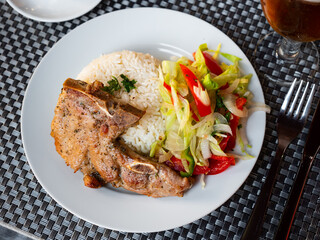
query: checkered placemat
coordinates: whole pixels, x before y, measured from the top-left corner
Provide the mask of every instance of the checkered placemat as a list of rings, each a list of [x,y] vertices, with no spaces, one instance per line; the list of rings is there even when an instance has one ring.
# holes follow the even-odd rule
[[[225,203],[221,207],[202,218],[187,225],[167,231],[141,234],[120,232],[102,228],[85,221],[70,213],[54,201],[38,183],[29,166],[22,147],[20,128],[21,107],[25,91],[29,80],[35,68],[51,47],[68,32],[83,23],[100,15],[120,9],[140,7],[156,7],[172,9],[190,14],[209,22],[227,34],[243,51],[250,58],[253,54],[258,39],[271,30],[264,17],[259,0],[196,1],[190,0],[183,1],[175,0],[164,1],[154,0],[113,1],[103,0],[98,6],[88,13],[76,19],[60,23],[43,23],[24,18],[10,7],[4,0],[0,0],[0,135],[1,139],[0,146],[0,221],[13,227],[18,231],[23,231],[44,239],[209,239],[240,239],[250,215],[258,194],[275,153],[277,139],[276,126],[276,116],[287,89],[273,85],[262,77],[261,82],[264,91],[266,103],[274,110],[267,117],[267,123],[264,143],[257,163],[249,177],[239,190]],[[263,230],[262,239],[272,239],[276,229],[293,181],[298,168],[311,119],[310,115],[306,126],[299,138],[290,145],[272,197]],[[291,232],[290,239],[320,239],[320,173],[320,159],[318,155],[312,168],[309,177]],[[319,91],[311,109],[313,114],[319,95]],[[319,86],[320,77],[317,72],[316,77]],[[267,71],[273,72],[272,66]]]

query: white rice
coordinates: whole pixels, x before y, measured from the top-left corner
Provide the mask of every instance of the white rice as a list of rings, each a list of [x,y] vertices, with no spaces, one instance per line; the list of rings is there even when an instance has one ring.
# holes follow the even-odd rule
[[[122,78],[119,76],[122,74],[126,75],[130,80],[134,79],[137,83],[135,84],[136,88],[127,93],[123,87],[118,91],[114,93],[114,96],[122,102],[127,103],[141,110],[145,110],[146,114],[141,119],[138,124],[128,129],[121,137],[127,144],[136,150],[143,153],[148,154],[150,150],[150,146],[154,141],[158,140],[160,136],[164,135],[165,123],[164,119],[161,115],[160,108],[162,100],[158,88],[158,69],[160,61],[148,54],[139,53],[125,50],[123,51],[104,55],[94,60],[81,71],[77,77],[77,79],[91,83],[96,80],[101,81],[104,85],[108,85],[107,82],[111,80],[113,76],[117,78],[122,87]]]

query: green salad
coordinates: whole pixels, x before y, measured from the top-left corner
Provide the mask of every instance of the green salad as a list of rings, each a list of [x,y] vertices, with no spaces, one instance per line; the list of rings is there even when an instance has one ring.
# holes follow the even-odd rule
[[[208,49],[207,44],[201,44],[193,55],[193,60],[183,57],[173,61],[163,61],[160,71],[159,88],[163,100],[161,112],[165,118],[165,136],[151,145],[150,157],[158,157],[160,162],[164,162],[174,169],[180,172],[181,176],[188,177],[195,175],[211,175],[223,172],[230,166],[235,164],[235,159],[253,157],[246,151],[250,147],[246,135],[246,122],[250,112],[260,110],[269,112],[270,108],[264,104],[252,102],[253,94],[247,89],[253,74],[243,75],[239,67],[240,58],[220,51],[221,44],[214,50]],[[243,153],[239,155],[230,153],[236,146],[237,141]]]

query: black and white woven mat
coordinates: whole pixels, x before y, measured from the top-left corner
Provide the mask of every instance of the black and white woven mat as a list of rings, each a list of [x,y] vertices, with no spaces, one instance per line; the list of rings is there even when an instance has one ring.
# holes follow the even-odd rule
[[[254,48],[259,38],[271,30],[262,12],[259,0],[233,0],[221,1],[215,0],[201,1],[187,0],[183,1],[177,0],[162,1],[158,0],[147,1],[143,0],[124,1],[118,0],[104,0],[95,8],[85,15],[70,21],[59,23],[43,23],[24,18],[10,7],[4,0],[0,0],[0,154],[0,220],[3,224],[7,224],[19,231],[25,231],[36,238],[49,239],[202,239],[239,239],[245,227],[267,171],[275,154],[277,135],[275,128],[278,111],[284,97],[286,89],[274,85],[262,77],[261,82],[264,91],[266,103],[272,108],[272,112],[267,117],[267,123],[264,143],[257,163],[249,177],[238,191],[225,203],[219,208],[201,219],[184,226],[163,232],[138,234],[113,231],[96,226],[77,217],[66,210],[52,199],[40,185],[30,169],[22,147],[20,128],[21,107],[25,91],[30,77],[42,58],[55,43],[68,32],[83,23],[100,15],[124,8],[147,7],[167,8],[191,14],[212,24],[228,35],[244,52],[250,58],[253,54]],[[261,239],[272,239],[277,226],[301,159],[307,133],[311,118],[310,115],[305,129],[287,150],[286,157],[272,197]],[[312,168],[291,232],[290,239],[320,239],[320,159],[318,155]],[[318,92],[311,111],[313,113],[319,96]],[[315,79],[319,86],[320,76],[317,72]],[[272,66],[268,71],[273,71]]]

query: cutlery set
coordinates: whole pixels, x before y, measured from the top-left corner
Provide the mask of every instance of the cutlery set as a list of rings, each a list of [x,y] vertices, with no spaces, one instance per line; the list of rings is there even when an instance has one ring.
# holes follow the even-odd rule
[[[297,90],[293,99],[294,90],[299,81],[295,79],[286,95],[279,112],[277,125],[278,139],[278,144],[275,157],[271,164],[268,174],[259,195],[245,230],[241,239],[246,240],[258,239],[264,222],[264,217],[268,208],[268,205],[272,192],[286,149],[302,130],[304,126],[309,113],[315,91],[316,85],[312,83],[309,88],[310,83],[301,80]],[[320,102],[318,104],[314,114],[304,150],[302,160],[294,183],[284,211],[281,219],[274,239],[279,240],[288,239],[291,226],[293,222],[294,216],[299,204],[299,201],[315,156],[319,150],[320,142],[319,134],[320,132]],[[304,91],[302,91],[304,85]]]

